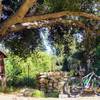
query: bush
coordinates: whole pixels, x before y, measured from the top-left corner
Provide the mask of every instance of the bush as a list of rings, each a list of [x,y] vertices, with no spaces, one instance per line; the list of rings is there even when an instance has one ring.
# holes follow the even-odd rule
[[[72,69],[67,73],[69,74],[67,75],[71,77],[76,75],[76,73],[74,69]]]
[[[7,93],[11,93],[17,91],[17,89],[12,87],[7,87],[4,89],[2,89],[1,85],[0,88],[0,92]]]
[[[59,97],[59,91],[55,90],[53,91],[47,94],[49,95],[46,96],[51,97],[55,97],[55,98]]]
[[[34,90],[33,94],[32,92],[32,97],[45,97],[45,95],[43,91],[38,90]]]
[[[12,53],[7,56],[7,59],[5,59],[5,70],[8,81],[7,80],[7,85],[10,86],[15,86],[13,87],[17,86],[19,87],[22,86],[26,86],[28,85],[30,87],[36,86],[36,79],[35,81],[36,76],[38,73],[50,71],[50,70],[52,66],[52,60],[50,56],[44,52],[40,51],[36,51],[38,50],[35,51],[28,56],[26,57],[28,58],[22,58],[16,55],[12,54]]]

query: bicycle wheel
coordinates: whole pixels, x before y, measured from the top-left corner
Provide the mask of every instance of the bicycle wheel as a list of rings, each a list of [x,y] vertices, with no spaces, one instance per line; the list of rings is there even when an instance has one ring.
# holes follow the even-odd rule
[[[63,86],[63,93],[68,95],[69,98],[70,96],[70,88],[69,83],[70,82],[66,81]]]
[[[68,95],[70,97],[74,97],[79,96],[82,92],[82,85],[79,79],[75,77],[72,77],[69,79],[68,80],[64,85],[63,89],[64,93]]]

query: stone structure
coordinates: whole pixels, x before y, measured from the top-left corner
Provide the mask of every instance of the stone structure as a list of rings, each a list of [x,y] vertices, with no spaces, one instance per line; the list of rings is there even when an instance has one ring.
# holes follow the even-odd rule
[[[59,71],[61,72],[51,72],[41,73],[37,76],[38,84],[37,86],[39,90],[40,89],[42,91],[44,91],[46,93],[52,93],[54,91],[58,91],[59,93],[63,91],[62,88],[63,90],[63,86],[65,82],[67,79],[67,72],[63,72]]]

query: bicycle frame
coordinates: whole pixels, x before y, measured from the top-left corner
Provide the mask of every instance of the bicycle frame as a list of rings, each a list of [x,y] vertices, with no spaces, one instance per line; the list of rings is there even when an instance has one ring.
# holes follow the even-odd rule
[[[88,75],[85,76],[82,78],[82,82],[83,82],[85,88],[89,88],[89,83],[90,83],[90,81],[92,80],[93,76],[95,76],[95,73],[94,72],[89,73]],[[86,81],[84,82],[84,81]],[[86,83],[85,82],[86,82]],[[94,82],[93,82],[94,83]]]
[[[66,82],[64,85],[63,89],[65,90],[63,90],[64,92],[65,93],[71,96],[78,95],[76,96],[81,95],[83,94],[81,93],[84,93],[85,88],[86,90],[88,90],[86,89],[93,90],[96,95],[100,95],[100,92],[97,91],[97,88],[100,88],[100,87],[97,86],[97,78],[99,78],[99,76],[98,76],[93,72],[90,73],[82,78],[74,77],[70,77]],[[73,84],[70,84],[71,83]]]

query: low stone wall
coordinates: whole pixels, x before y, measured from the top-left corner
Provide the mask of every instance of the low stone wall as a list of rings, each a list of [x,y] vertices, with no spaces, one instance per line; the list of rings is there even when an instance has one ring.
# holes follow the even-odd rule
[[[51,92],[56,91],[61,92],[63,88],[63,86],[65,82],[67,79],[67,72],[63,72],[61,71],[59,72],[49,72],[41,73],[37,76],[38,84],[37,86],[39,90],[40,89],[42,91],[44,91],[46,93],[51,93],[49,92],[53,93]]]

